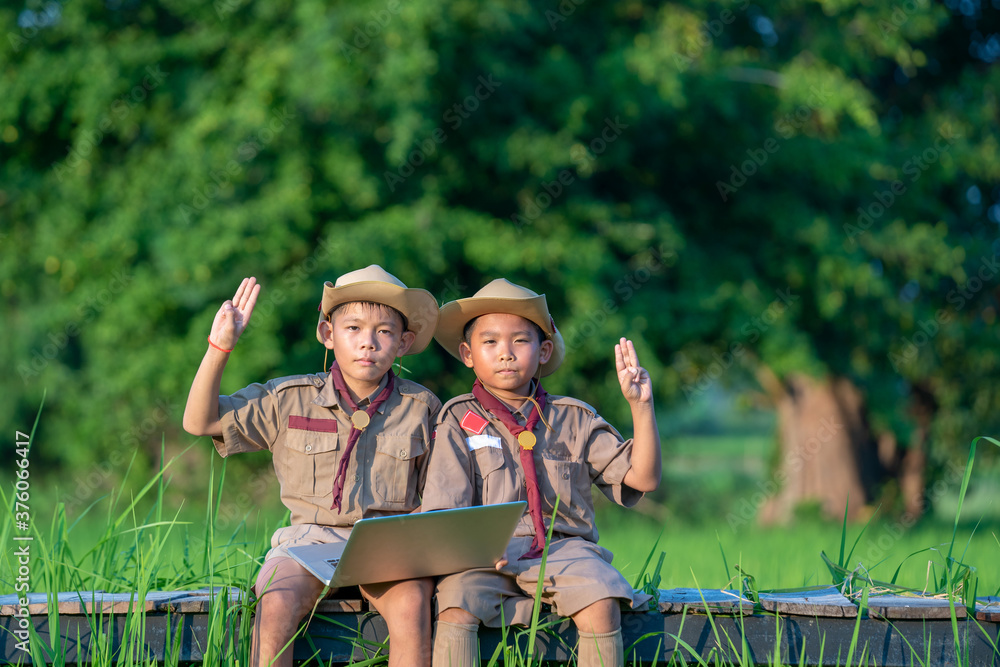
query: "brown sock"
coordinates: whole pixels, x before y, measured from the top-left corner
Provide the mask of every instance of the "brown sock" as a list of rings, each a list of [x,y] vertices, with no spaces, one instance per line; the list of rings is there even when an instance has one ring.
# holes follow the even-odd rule
[[[580,638],[577,655],[577,667],[624,667],[624,651],[621,628],[609,633],[593,633],[579,632]]]
[[[443,621],[436,621],[433,644],[432,667],[478,667],[480,663],[478,640],[478,624],[474,625],[457,624]]]

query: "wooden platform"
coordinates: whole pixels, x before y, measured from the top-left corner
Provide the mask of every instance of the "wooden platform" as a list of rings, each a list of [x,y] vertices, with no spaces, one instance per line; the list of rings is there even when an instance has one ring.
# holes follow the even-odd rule
[[[880,595],[869,599],[868,613],[859,615],[858,607],[832,587],[813,591],[762,593],[757,606],[733,590],[661,589],[656,612],[623,612],[623,637],[630,663],[662,664],[676,653],[691,663],[698,657],[714,663],[718,656],[736,659],[742,650],[756,664],[769,664],[776,649],[784,662],[818,665],[844,665],[856,631],[855,665],[864,646],[869,664],[883,666],[956,665],[956,642],[951,616],[954,609],[962,665],[1000,665],[1000,598],[980,598],[971,619],[962,605],[952,606],[945,599]],[[232,641],[231,635],[219,640],[218,626],[211,632],[212,612],[240,606],[244,593],[207,590],[152,592],[137,601],[132,595],[96,591],[29,595],[27,609],[18,607],[16,595],[0,596],[0,663],[19,665],[31,664],[30,656],[18,647],[29,623],[43,644],[61,648],[67,665],[87,661],[95,632],[110,635],[115,650],[119,650],[139,614],[143,615],[142,653],[148,657],[162,660],[169,646],[176,645],[182,663],[199,663],[212,653],[208,637],[217,642]],[[317,653],[325,663],[344,664],[366,657],[355,645],[360,636],[365,642],[385,642],[387,635],[384,621],[360,599],[340,599],[321,602],[304,638],[295,643],[295,656],[303,660]],[[566,662],[578,637],[571,621],[552,618],[551,634],[541,634],[536,642],[547,661]],[[485,629],[480,632],[481,654],[487,660],[504,638],[499,630]],[[509,632],[507,643],[518,640]]]

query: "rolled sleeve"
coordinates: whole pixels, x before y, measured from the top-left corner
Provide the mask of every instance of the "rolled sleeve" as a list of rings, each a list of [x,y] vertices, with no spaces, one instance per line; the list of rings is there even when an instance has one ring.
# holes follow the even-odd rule
[[[424,431],[424,436],[423,440],[426,444],[426,452],[419,457],[416,469],[418,480],[418,494],[423,497],[427,481],[431,454],[433,442],[433,429],[441,409],[440,402],[436,405],[431,407]]]
[[[427,466],[425,487],[421,505],[423,511],[472,506],[475,501],[474,475],[465,436],[454,419],[447,419],[442,423],[438,423]]]
[[[641,499],[644,494],[624,484],[624,477],[631,468],[632,439],[623,440],[617,430],[601,417],[595,415],[589,429],[589,441],[586,449],[593,482],[609,500],[625,507],[632,507]]]
[[[219,416],[222,429],[222,436],[213,437],[213,444],[220,455],[224,457],[237,453],[271,449],[280,430],[280,421],[277,409],[277,400],[272,382],[265,385],[253,384],[230,396],[219,396]]]

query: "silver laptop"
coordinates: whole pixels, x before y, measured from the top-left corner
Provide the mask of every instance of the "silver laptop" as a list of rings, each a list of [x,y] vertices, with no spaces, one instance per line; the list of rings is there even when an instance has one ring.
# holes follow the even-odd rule
[[[359,520],[354,526],[347,543],[309,545],[288,548],[289,554],[330,588],[451,574],[473,568],[492,567],[502,556],[527,505],[524,501]]]

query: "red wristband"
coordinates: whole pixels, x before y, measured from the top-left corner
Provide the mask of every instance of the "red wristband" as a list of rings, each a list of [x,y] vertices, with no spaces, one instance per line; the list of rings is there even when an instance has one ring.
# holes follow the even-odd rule
[[[220,347],[213,343],[210,337],[210,335],[207,339],[210,346],[215,349],[225,353],[231,353],[233,349],[225,349]]]

